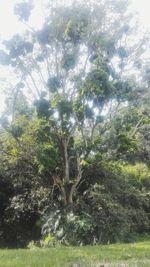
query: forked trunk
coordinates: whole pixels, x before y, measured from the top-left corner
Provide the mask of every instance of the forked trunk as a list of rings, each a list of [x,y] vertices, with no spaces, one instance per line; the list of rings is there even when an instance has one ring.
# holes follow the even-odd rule
[[[72,185],[71,187],[66,189],[67,188],[63,188],[63,192],[64,204],[67,205],[73,204],[73,194],[75,190],[74,186]]]
[[[63,149],[64,171],[64,177],[62,178],[56,175],[57,176],[53,176],[54,184],[60,189],[64,202],[65,205],[68,205],[73,204],[73,196],[77,186],[79,183],[81,179],[82,175],[82,168],[80,158],[78,154],[76,156],[76,179],[74,179],[70,178],[70,170],[68,152],[68,147],[69,139],[64,137],[64,138],[61,139]]]

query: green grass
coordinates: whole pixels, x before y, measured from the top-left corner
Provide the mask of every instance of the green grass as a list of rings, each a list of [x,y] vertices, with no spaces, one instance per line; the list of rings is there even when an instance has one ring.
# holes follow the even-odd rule
[[[138,267],[150,267],[150,241],[133,244],[120,244],[99,246],[71,247],[64,247],[44,249],[27,250],[29,249],[6,250],[0,249],[0,267],[69,267],[98,267],[102,266],[113,267],[125,267],[129,266]]]

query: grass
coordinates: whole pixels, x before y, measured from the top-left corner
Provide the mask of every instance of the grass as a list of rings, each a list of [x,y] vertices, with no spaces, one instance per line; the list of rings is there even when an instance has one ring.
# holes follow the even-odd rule
[[[30,250],[26,249],[6,250],[0,249],[0,267],[82,267],[98,267],[102,266],[111,267],[150,267],[150,242],[148,241],[133,244],[120,244],[110,245],[96,246],[74,247],[64,247],[44,249],[40,249]]]

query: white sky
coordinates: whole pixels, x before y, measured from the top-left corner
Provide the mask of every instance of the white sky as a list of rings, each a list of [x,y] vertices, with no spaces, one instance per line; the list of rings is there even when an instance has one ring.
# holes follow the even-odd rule
[[[19,2],[19,0],[0,0],[0,41],[4,39],[8,39],[16,33],[19,33],[23,32],[26,28],[22,23],[18,21],[17,17],[13,14],[13,7],[15,3]],[[150,30],[150,0],[129,0],[132,4],[132,8],[139,13],[141,21],[142,21],[143,25],[149,28]],[[34,0],[35,4],[35,8],[32,14],[30,21],[30,25],[35,28],[39,28],[42,24],[43,19],[44,15],[42,8],[42,4],[43,0]],[[1,87],[0,90],[0,112],[3,110],[4,106],[4,99],[2,96]],[[0,79],[5,77],[4,76],[6,75],[0,66]]]
[[[0,0],[0,38],[5,39],[9,38],[16,33],[20,33],[24,31],[26,29],[25,25],[22,24],[14,14],[13,9],[15,4],[21,1],[17,0]],[[34,0],[35,4],[35,8],[34,11],[30,20],[30,24],[35,28],[39,28],[41,26],[43,19],[43,12],[41,6],[42,8],[42,0]]]

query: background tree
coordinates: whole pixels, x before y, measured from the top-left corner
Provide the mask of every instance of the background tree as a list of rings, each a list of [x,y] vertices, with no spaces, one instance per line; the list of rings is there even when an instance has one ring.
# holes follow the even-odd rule
[[[37,32],[30,32],[24,36],[15,35],[11,40],[5,42],[5,46],[7,53],[3,51],[3,57],[9,58],[9,63],[15,67],[16,71],[20,74],[22,81],[18,86],[27,87],[30,79],[38,97],[35,103],[37,114],[45,143],[41,140],[44,151],[44,159],[38,159],[50,172],[53,168],[52,175],[54,183],[59,189],[63,196],[65,204],[73,202],[73,194],[82,177],[83,168],[90,153],[95,153],[94,151],[107,129],[106,125],[112,120],[106,115],[106,109],[111,108],[111,116],[115,112],[118,105],[125,103],[132,94],[132,87],[121,77],[127,57],[131,54],[128,47],[126,47],[127,39],[130,31],[127,22],[129,17],[125,11],[125,1],[117,2],[110,1],[106,3],[89,2],[85,5],[77,3],[73,6],[50,6],[46,21],[42,29]],[[14,10],[22,20],[27,20],[27,13],[30,9],[24,8],[24,4],[18,4]],[[113,66],[113,60],[116,56],[120,62],[120,75]]]

